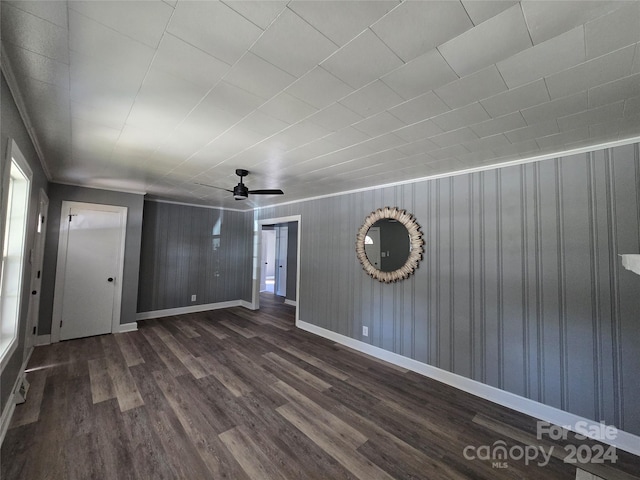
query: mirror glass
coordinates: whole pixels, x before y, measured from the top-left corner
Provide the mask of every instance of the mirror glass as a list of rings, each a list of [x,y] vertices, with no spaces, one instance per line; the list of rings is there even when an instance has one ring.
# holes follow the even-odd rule
[[[397,220],[385,218],[377,221],[371,226],[367,232],[365,239],[365,251],[367,258],[376,269],[385,272],[392,272],[401,268],[404,266],[409,256],[411,248],[411,240],[407,228]]]

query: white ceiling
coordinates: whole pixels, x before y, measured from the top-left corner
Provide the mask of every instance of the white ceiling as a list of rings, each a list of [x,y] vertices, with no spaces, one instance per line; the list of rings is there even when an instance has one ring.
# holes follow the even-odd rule
[[[1,1],[3,70],[12,72],[44,161],[54,181],[110,189],[147,192],[150,196],[183,202],[239,208],[228,193],[198,185],[203,182],[231,189],[237,182],[236,167],[252,171],[246,182],[251,189],[282,188],[286,196],[254,196],[247,206],[271,204],[395,182],[638,136],[640,132],[640,2],[636,1],[332,1]]]

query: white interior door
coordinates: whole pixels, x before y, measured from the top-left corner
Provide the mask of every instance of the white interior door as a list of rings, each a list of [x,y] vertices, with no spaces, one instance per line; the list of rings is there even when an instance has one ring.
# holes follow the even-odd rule
[[[59,252],[59,261],[57,275],[62,275],[61,281],[56,283],[56,296],[58,300],[59,330],[59,339],[63,340],[98,335],[112,332],[119,322],[119,292],[121,288],[121,260],[124,242],[124,231],[126,223],[126,210],[120,207],[81,205],[76,204],[69,208],[67,218],[63,219],[66,224],[66,241],[61,241],[60,248],[65,252]],[[61,240],[63,236],[63,229],[61,224]],[[58,296],[58,288],[63,289]]]
[[[276,226],[276,243],[277,247],[276,258],[277,267],[276,272],[276,294],[280,296],[286,296],[287,268],[288,238],[288,226]]]
[[[30,352],[31,347],[35,344],[39,314],[42,274],[42,268],[44,256],[44,250],[49,200],[44,191],[40,189],[37,223],[31,254],[31,292],[28,310],[26,329],[24,354],[25,358]]]

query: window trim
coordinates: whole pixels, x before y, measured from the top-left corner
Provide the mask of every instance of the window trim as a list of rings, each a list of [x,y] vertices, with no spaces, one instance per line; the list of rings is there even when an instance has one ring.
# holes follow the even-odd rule
[[[33,185],[33,172],[26,159],[13,139],[9,139],[6,152],[6,160],[3,175],[1,231],[2,247],[4,253],[5,231],[8,218],[8,202],[10,174],[13,163],[27,181],[25,216],[23,227],[23,234],[22,257],[19,272],[17,302],[17,313],[13,330],[13,336],[5,347],[0,346],[0,371],[2,373],[17,349],[20,332],[19,328],[21,319],[24,288],[25,269],[28,257],[28,241],[30,209],[32,201],[31,197]],[[4,267],[4,258],[0,263],[0,276],[2,275]],[[2,308],[2,299],[0,295],[0,308]]]

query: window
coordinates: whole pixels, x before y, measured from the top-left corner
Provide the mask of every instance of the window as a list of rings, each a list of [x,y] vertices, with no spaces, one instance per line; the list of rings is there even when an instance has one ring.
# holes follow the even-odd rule
[[[17,346],[18,329],[22,291],[22,283],[26,252],[27,223],[32,173],[25,159],[14,142],[10,140],[6,169],[8,173],[3,180],[3,224],[2,266],[0,277],[0,357],[3,370],[6,363]]]

